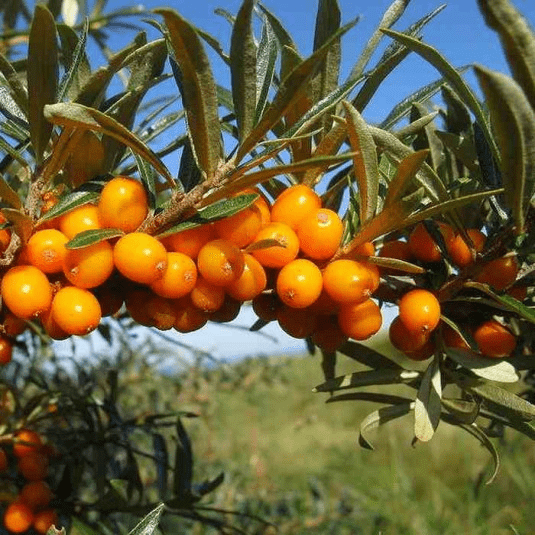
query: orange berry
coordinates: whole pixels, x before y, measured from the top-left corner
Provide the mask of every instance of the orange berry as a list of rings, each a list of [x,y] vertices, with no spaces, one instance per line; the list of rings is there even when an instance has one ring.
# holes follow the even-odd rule
[[[85,231],[103,228],[102,227],[99,220],[98,209],[95,205],[87,204],[78,207],[60,217],[59,228],[63,234],[65,234],[69,240],[73,238],[78,234]]]
[[[336,316],[324,316],[318,318],[316,327],[312,335],[312,342],[325,352],[330,353],[334,352],[343,344],[347,341],[348,337],[342,330],[338,324]]]
[[[469,345],[458,332],[445,323],[443,323],[441,328],[442,338],[445,347],[469,350],[470,346]]]
[[[323,285],[326,292],[333,300],[339,303],[355,303],[362,302],[369,298],[375,286],[375,279],[374,274],[367,264],[353,260],[345,259],[340,259],[329,263],[323,272]]]
[[[253,299],[252,304],[253,310],[259,318],[266,322],[274,321],[277,317],[278,310],[281,305],[281,303],[278,297],[275,293],[262,293]]]
[[[19,458],[39,451],[43,443],[40,435],[35,431],[27,429],[18,430],[15,435],[16,440],[13,446],[13,454]]]
[[[484,283],[499,291],[503,290],[514,283],[519,271],[519,266],[516,257],[512,256],[507,256],[495,259],[486,264],[476,278],[476,282]]]
[[[163,242],[168,250],[185,254],[195,260],[197,257],[199,252],[204,245],[216,238],[215,232],[212,224],[205,224],[200,226],[182,231],[163,238]]]
[[[10,242],[11,238],[11,232],[5,228],[1,228],[3,229],[0,229],[0,252],[3,252],[8,246]],[[8,223],[5,217],[1,214],[0,215],[0,224]]]
[[[32,525],[34,518],[33,512],[31,510],[27,505],[19,501],[16,501],[9,504],[5,510],[3,520],[4,527],[11,533],[25,533]]]
[[[321,208],[310,213],[306,217],[302,218],[297,227],[297,234],[300,244],[300,249],[305,255],[315,260],[325,260],[331,258],[337,250],[341,241],[344,229],[343,223],[336,212],[325,208]]]
[[[271,212],[270,207],[268,203],[262,195],[255,201],[254,206],[256,206],[260,212],[261,218],[261,226],[262,228],[271,222]],[[250,190],[253,192],[258,193],[258,191]]]
[[[382,322],[382,315],[379,307],[372,299],[368,299],[363,302],[343,304],[338,314],[338,322],[341,329],[348,337],[357,340],[364,340],[369,338],[381,328]]]
[[[372,242],[364,242],[353,249],[352,254],[355,255],[363,256],[367,257],[372,256],[375,254],[375,247]]]
[[[160,330],[168,330],[172,328],[176,319],[176,304],[170,299],[165,298],[158,295],[154,295],[144,304],[147,308],[147,313],[153,326]]]
[[[147,288],[138,288],[136,289],[132,289],[126,293],[125,302],[125,306],[132,319],[137,323],[144,326],[153,326],[153,319],[149,314],[147,308],[147,302],[155,295]]]
[[[404,241],[400,240],[393,240],[391,241],[385,242],[379,252],[379,256],[381,257],[397,259],[406,261],[410,261],[412,257],[411,249],[408,243]]]
[[[473,336],[480,352],[485,356],[495,358],[500,358],[509,357],[515,349],[516,343],[516,339],[509,329],[505,327],[500,323],[494,320],[487,320],[480,325],[473,331]]]
[[[2,324],[5,334],[9,337],[14,338],[23,333],[26,329],[27,325],[26,321],[16,316],[9,310],[5,310],[3,323]]]
[[[28,265],[11,267],[4,275],[1,282],[1,294],[4,303],[15,316],[24,319],[31,319],[37,317],[50,308],[52,300],[52,291],[48,280],[45,274],[40,270],[34,266]]]
[[[276,199],[271,209],[271,221],[285,223],[295,230],[302,219],[310,213],[317,210],[321,207],[321,199],[312,189],[305,185],[299,184],[290,187],[283,191]]]
[[[432,356],[435,352],[436,348],[433,338],[429,338],[425,344],[420,348],[416,350],[410,351],[405,352],[405,355],[410,359],[416,361],[421,361],[426,360]]]
[[[102,317],[113,316],[119,312],[124,302],[124,298],[123,293],[110,283],[100,287],[95,290],[95,295],[99,302],[101,309]]]
[[[4,336],[0,335],[0,365],[4,365],[9,363],[12,359],[13,347],[13,342],[8,338]]]
[[[316,301],[321,293],[323,283],[321,271],[314,263],[309,260],[303,259],[297,259],[284,266],[280,271],[277,278],[276,287],[277,293],[282,302],[291,307],[296,308],[304,308],[310,305]]]
[[[29,481],[35,481],[44,479],[47,477],[48,473],[49,460],[47,456],[39,452],[35,452],[19,458],[17,465],[18,470],[25,479]]]
[[[230,241],[240,248],[245,247],[251,243],[262,226],[262,215],[259,208],[254,203],[252,205],[233,215],[219,220],[213,223],[216,234],[219,238]]]
[[[51,509],[46,509],[36,513],[34,517],[33,524],[33,528],[41,535],[46,535],[51,526],[58,526],[58,516],[55,510]]]
[[[135,231],[143,221],[147,215],[148,211],[148,199],[147,194],[141,182],[131,178],[119,176],[110,180],[104,187],[99,198],[98,207],[99,219],[103,227],[122,229],[126,234]]]
[[[184,333],[192,332],[199,329],[207,323],[209,317],[207,313],[201,310],[191,302],[189,296],[176,301],[176,319],[173,327],[179,332]]]
[[[227,294],[224,301],[223,305],[217,311],[213,312],[210,316],[210,321],[218,323],[227,323],[233,321],[239,315],[241,308],[242,302],[234,298]]]
[[[320,295],[317,300],[308,307],[309,311],[314,314],[323,316],[336,315],[340,307],[340,303],[336,302],[325,290],[324,286]]]
[[[266,288],[267,282],[267,278],[265,270],[258,260],[250,254],[244,253],[244,269],[239,278],[226,287],[227,293],[235,299],[242,302],[252,300]]]
[[[507,292],[510,296],[518,300],[519,301],[523,301],[526,299],[527,295],[527,286],[521,286],[520,285],[509,288]]]
[[[405,353],[419,350],[429,341],[430,332],[424,331],[410,331],[401,320],[398,315],[392,322],[389,328],[389,337],[390,341],[395,348]]]
[[[80,288],[93,288],[102,284],[111,276],[114,268],[113,248],[108,241],[102,241],[82,248],[74,249],[68,249],[63,262],[63,272],[68,281]]]
[[[49,504],[53,497],[53,493],[48,484],[43,480],[37,480],[26,483],[19,493],[20,500],[27,504],[32,510],[43,508]]]
[[[29,240],[26,247],[29,262],[36,267],[45,273],[58,273],[62,271],[63,260],[67,252],[65,245],[69,240],[63,233],[56,229],[44,229],[34,233]]]
[[[53,316],[51,310],[49,310],[43,314],[40,319],[42,325],[48,336],[54,340],[64,340],[69,338],[70,334],[65,331],[58,325]]]
[[[8,462],[7,455],[4,449],[0,447],[0,473],[7,471],[8,466]]]
[[[419,222],[410,233],[408,242],[412,255],[419,260],[423,262],[438,262],[442,259],[442,254],[439,247],[427,230],[423,222]],[[438,227],[445,241],[446,247],[450,244],[454,237],[454,233],[452,229],[449,225],[438,222]]]
[[[59,327],[69,334],[82,336],[87,334],[96,329],[100,322],[101,318],[101,309],[98,300],[92,293],[87,290],[72,286],[61,288],[54,297],[51,309],[52,317]]]
[[[277,318],[279,325],[283,331],[294,338],[303,339],[312,335],[316,327],[316,316],[306,309],[298,309],[285,305],[279,307],[277,314]]]
[[[265,240],[276,240],[281,245],[275,245],[260,249],[256,249],[251,251],[254,257],[265,267],[280,268],[287,264],[296,258],[299,250],[299,240],[296,233],[286,224],[278,222],[272,222],[259,231],[252,243],[255,244]]]
[[[189,294],[195,285],[198,276],[196,264],[190,257],[182,253],[172,252],[167,252],[167,266],[163,273],[162,277],[151,284],[151,288],[153,292],[162,297],[173,299],[179,298]]]
[[[448,251],[453,263],[459,267],[463,268],[473,263],[474,259],[471,249],[460,234],[453,238],[451,242],[448,245]],[[477,229],[467,229],[467,233],[473,243],[475,252],[481,252],[485,246],[486,237],[482,232]]]
[[[210,284],[217,286],[227,286],[238,279],[244,271],[244,255],[236,245],[228,240],[216,239],[206,244],[200,251],[197,260],[197,264],[199,272]]]
[[[197,279],[196,285],[189,295],[194,306],[207,313],[215,312],[217,310],[223,305],[225,297],[225,291],[223,287],[212,284],[200,275]]]
[[[167,252],[162,243],[152,236],[145,233],[137,232],[133,232],[121,237],[116,243],[114,247],[114,261],[115,265],[121,274],[133,281],[140,283],[149,285],[162,277],[167,265]]]
[[[441,309],[440,304],[434,294],[424,289],[418,288],[410,291],[403,295],[399,303],[399,315],[400,319],[408,330],[423,333],[430,332],[436,328],[440,320]]]

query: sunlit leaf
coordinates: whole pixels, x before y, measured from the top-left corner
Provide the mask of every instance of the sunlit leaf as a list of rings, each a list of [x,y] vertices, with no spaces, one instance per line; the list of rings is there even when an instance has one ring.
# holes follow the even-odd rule
[[[62,198],[47,212],[41,217],[38,223],[42,223],[60,216],[74,209],[79,206],[90,203],[98,199],[100,195],[100,191],[78,191]]]
[[[436,429],[440,421],[442,389],[440,368],[438,359],[434,358],[427,368],[422,378],[415,402],[415,417],[414,432],[417,439],[423,442],[429,441],[433,436]]]
[[[128,535],[153,535],[155,532],[159,523],[162,514],[164,510],[164,503],[160,504],[150,512],[130,531]]]
[[[271,86],[274,78],[277,55],[277,41],[273,30],[268,18],[264,17],[265,19],[262,30],[261,38],[258,46],[256,62],[256,106],[254,124],[256,124],[264,112]]]
[[[471,371],[476,375],[485,379],[505,383],[514,383],[519,380],[519,376],[513,365],[506,360],[486,358],[476,354],[473,351],[449,347],[446,347],[445,350],[447,355],[453,360],[465,368]]]
[[[9,88],[11,97],[16,104],[20,109],[24,115],[28,115],[28,94],[25,86],[13,66],[1,52],[0,55],[0,72],[5,78]]]
[[[80,232],[68,242],[64,245],[68,249],[80,249],[100,242],[109,239],[121,236],[125,233],[122,230],[113,228],[106,228],[104,229],[92,229]]]
[[[359,443],[360,446],[366,449],[373,450],[374,448],[371,443],[366,437],[367,432],[376,428],[388,422],[401,417],[409,413],[414,407],[414,403],[405,403],[402,404],[384,407],[370,414],[362,421],[360,426]]]

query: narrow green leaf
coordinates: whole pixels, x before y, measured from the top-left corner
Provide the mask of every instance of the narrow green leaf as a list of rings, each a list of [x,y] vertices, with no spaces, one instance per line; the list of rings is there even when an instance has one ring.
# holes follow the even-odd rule
[[[37,225],[60,216],[82,205],[90,203],[98,199],[100,195],[100,191],[77,191],[79,192],[74,192],[63,198],[47,212],[40,219],[37,223]]]
[[[260,121],[241,144],[236,155],[236,161],[239,162],[265,135],[281,118],[290,107],[302,97],[302,91],[304,91],[312,76],[320,65],[332,44],[350,29],[354,26],[355,22],[351,22],[340,29],[320,48],[313,53],[310,57],[300,63],[281,83],[273,102],[267,107]]]
[[[387,269],[393,269],[401,272],[415,274],[422,274],[426,272],[426,270],[420,266],[413,264],[409,262],[397,259],[384,257],[368,257],[367,260],[368,262]]]
[[[384,207],[388,206],[393,202],[403,197],[406,192],[408,187],[422,166],[429,153],[429,150],[421,150],[408,155],[399,162],[395,176],[393,177],[388,186],[388,190],[384,202]]]
[[[492,125],[501,154],[501,171],[507,206],[511,209],[518,234],[524,232],[524,222],[525,212],[534,192],[535,178],[535,112],[518,84],[506,75],[476,66],[475,72],[485,96],[489,108]]]
[[[443,406],[449,414],[453,416],[459,422],[467,424],[473,424],[479,415],[479,404],[474,401],[454,398],[455,399],[443,397],[441,401]],[[443,417],[444,422],[449,420],[447,418]]]
[[[408,414],[414,407],[414,403],[405,403],[402,404],[385,407],[371,413],[361,422],[359,436],[359,445],[366,449],[373,450],[374,448],[370,441],[366,437],[367,432],[376,428],[388,422]]]
[[[281,247],[286,248],[286,245],[280,241],[275,239],[264,239],[252,243],[245,248],[245,252],[250,253],[253,251],[257,251],[262,249],[266,249],[272,247]]]
[[[173,490],[175,496],[179,498],[183,497],[186,498],[190,496],[191,492],[193,473],[193,456],[190,439],[179,417],[176,424],[177,437],[177,443],[175,452]]]
[[[123,230],[112,228],[106,228],[104,229],[93,229],[80,232],[68,242],[64,245],[68,249],[81,249],[109,239],[124,235]]]
[[[184,107],[187,115],[188,132],[191,137],[192,146],[201,170],[207,177],[212,177],[223,159],[223,151],[221,141],[221,132],[218,114],[218,103],[216,86],[210,64],[198,35],[194,28],[176,12],[170,9],[162,8],[154,11],[163,16],[169,33],[169,40],[181,73],[181,81]]]
[[[144,161],[142,157],[135,153],[133,153],[135,158],[141,180],[142,183],[148,196],[149,206],[150,210],[154,210],[156,206],[156,187],[154,174],[154,170],[148,163]]]
[[[472,128],[472,121],[469,110],[462,100],[448,85],[444,85],[441,89],[442,97],[447,106],[445,119],[446,129],[449,133],[458,134],[471,132]]]
[[[412,400],[404,397],[373,392],[352,392],[331,396],[326,400],[326,404],[335,402],[346,401],[366,401],[391,405],[397,405],[405,403],[411,403]]]
[[[119,141],[130,148],[151,164],[167,181],[174,188],[174,180],[163,163],[146,144],[140,140],[125,127],[119,123],[98,110],[77,104],[73,103],[68,104],[64,103],[59,103],[45,106],[45,116],[51,123],[60,125],[64,127],[81,127],[103,133]]]
[[[485,358],[469,350],[446,347],[445,350],[447,355],[453,360],[465,368],[471,371],[476,375],[484,379],[506,383],[514,383],[519,381],[519,375],[514,366],[506,360]]]
[[[535,35],[527,21],[509,0],[478,0],[478,4],[488,26],[495,30],[499,36],[514,78],[522,88],[532,107],[535,111]]]
[[[256,70],[257,52],[252,26],[252,17],[255,0],[243,0],[232,29],[230,49],[231,66],[231,80],[233,101],[239,137],[239,141],[243,141],[248,136],[254,125],[255,114],[256,110],[257,74]]]
[[[393,133],[399,139],[403,141],[404,139],[420,133],[421,130],[431,123],[437,116],[439,112],[432,112],[411,122],[404,127]]]
[[[278,51],[276,38],[270,22],[266,16],[264,22],[261,37],[258,48],[256,62],[256,106],[254,124],[256,125],[265,110],[270,89],[274,78],[277,55]]]
[[[54,19],[49,10],[42,4],[36,4],[30,30],[28,49],[28,88],[30,135],[37,163],[41,162],[52,132],[53,125],[46,121],[43,112],[45,106],[55,102],[57,89],[58,65],[57,37]]]
[[[436,429],[440,421],[442,389],[441,382],[441,377],[438,358],[434,358],[429,365],[423,375],[416,399],[414,409],[415,415],[414,432],[417,439],[423,442],[429,441],[433,436]]]
[[[373,369],[390,369],[400,371],[404,369],[398,364],[386,356],[365,345],[355,341],[349,340],[342,345],[339,349],[339,352],[358,362],[359,362]]]
[[[482,129],[497,162],[500,162],[500,155],[492,134],[484,112],[478,100],[473,92],[460,75],[458,71],[448,62],[440,52],[433,47],[422,42],[412,37],[387,29],[382,29],[384,33],[406,46],[418,54],[436,68],[450,84],[462,100],[470,109],[476,118]]]
[[[21,211],[11,208],[2,208],[1,211],[6,220],[10,222],[15,232],[21,239],[23,243],[27,242],[34,230],[34,222],[30,217]]]
[[[14,149],[13,147],[0,136],[0,149],[3,151],[16,161],[22,166],[27,168],[30,173],[30,167],[28,163],[23,156],[22,151],[27,147],[23,147],[23,149],[19,150]]]
[[[5,78],[9,88],[11,97],[23,113],[27,116],[29,108],[27,90],[25,86],[13,66],[1,52],[0,54],[0,72]]]
[[[149,513],[129,532],[129,535],[153,535],[155,532],[158,525],[165,506],[162,502],[154,509]]]
[[[18,210],[18,209],[22,208],[22,202],[19,196],[16,192],[8,183],[0,172],[0,197],[1,201]]]
[[[355,177],[358,185],[359,195],[359,206],[360,210],[359,215],[362,224],[373,217],[377,208],[379,187],[379,173],[376,147],[371,134],[366,123],[358,111],[349,102],[345,101],[343,103],[346,115],[347,129],[350,144],[354,152],[353,161]]]
[[[480,171],[479,165],[477,159],[477,154],[473,142],[470,138],[446,132],[435,130],[435,134],[446,147],[451,150],[455,157],[472,173],[479,173]]]
[[[313,392],[331,392],[351,388],[355,388],[365,386],[387,384],[396,384],[411,383],[420,378],[421,374],[420,372],[401,369],[383,369],[379,370],[375,370],[359,372],[355,372],[351,374],[337,377],[327,381],[313,388]]]

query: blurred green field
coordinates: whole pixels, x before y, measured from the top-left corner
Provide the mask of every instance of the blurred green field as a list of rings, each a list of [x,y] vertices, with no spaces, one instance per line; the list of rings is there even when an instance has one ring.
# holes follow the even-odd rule
[[[535,533],[535,522],[531,509],[535,496],[535,456],[532,442],[509,430],[503,439],[495,439],[501,457],[501,467],[493,484],[485,485],[492,472],[493,464],[489,453],[473,438],[461,430],[441,423],[432,441],[411,446],[413,420],[410,414],[371,433],[376,451],[363,450],[357,443],[360,420],[379,406],[363,402],[324,403],[328,396],[312,392],[312,388],[323,381],[319,356],[253,358],[211,369],[195,368],[173,378],[158,378],[152,385],[150,394],[154,408],[161,410],[177,407],[195,412],[200,417],[183,420],[192,440],[195,457],[195,481],[214,477],[221,471],[225,472],[225,482],[204,500],[203,505],[257,515],[273,523],[277,529],[244,517],[229,515],[228,519],[248,533],[411,535],[495,535]],[[338,361],[337,374],[359,370],[358,363],[348,359]],[[196,534],[213,533],[210,528],[196,525],[187,531]],[[172,521],[163,520],[163,533],[174,532]]]

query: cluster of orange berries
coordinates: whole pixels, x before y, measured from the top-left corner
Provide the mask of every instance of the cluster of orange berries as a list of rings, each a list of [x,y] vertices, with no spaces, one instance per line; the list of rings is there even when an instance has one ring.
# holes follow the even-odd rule
[[[443,346],[466,350],[472,349],[464,337],[446,323],[441,322],[441,306],[433,293],[424,289],[416,289],[410,291],[402,297],[399,303],[399,314],[390,325],[389,336],[392,344],[398,349],[414,360],[423,360],[428,358],[435,352],[436,342],[433,333],[439,324]],[[393,258],[410,262],[415,260],[424,263],[434,263],[442,260],[442,251],[423,223],[419,223],[412,230],[407,241],[399,240],[386,242],[378,254],[383,257]],[[494,319],[489,319],[475,326],[470,333],[480,354],[487,357],[498,358],[509,357],[515,349],[516,339],[514,335],[506,326]],[[512,287],[518,275],[519,267],[516,257],[510,255],[495,259],[485,264],[473,279],[478,282],[487,284],[497,291],[507,290],[516,298],[522,300],[526,297],[526,287]],[[444,223],[438,223],[438,230],[442,236],[446,250],[454,266],[460,270],[471,266],[475,260],[475,255],[484,249],[486,237],[479,229],[468,229],[467,234],[472,242],[469,246],[461,235],[456,235],[452,228]]]
[[[55,454],[53,447],[44,443],[40,434],[32,430],[22,429],[16,433],[12,446],[12,456],[16,463],[16,472],[26,481],[19,490],[15,499],[11,500],[5,508],[3,515],[3,525],[9,533],[24,533],[32,528],[36,533],[45,534],[52,525],[58,526],[58,514],[51,506],[54,495],[47,481],[49,462],[50,457]],[[9,461],[10,457],[4,448],[0,448],[0,483],[3,475],[10,470]]]

